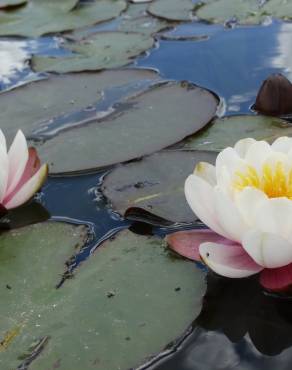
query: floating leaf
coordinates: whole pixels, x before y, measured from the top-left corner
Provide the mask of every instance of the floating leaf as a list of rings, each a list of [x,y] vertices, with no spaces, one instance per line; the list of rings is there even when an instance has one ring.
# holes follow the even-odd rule
[[[173,21],[188,21],[192,19],[192,11],[194,10],[195,6],[192,0],[156,0],[148,7],[148,12],[153,15],[165,19]]]
[[[172,24],[166,21],[156,17],[151,16],[147,11],[148,3],[138,3],[136,4],[129,4],[127,8],[121,15],[117,21],[113,23],[110,27],[111,31],[115,31],[140,33],[146,35],[150,36],[164,29],[169,28]],[[90,28],[84,28],[76,30],[65,35],[70,40],[79,41],[90,36],[91,35],[96,34],[96,27],[92,27]]]
[[[132,368],[142,362],[147,357],[159,352],[170,342],[180,336],[200,311],[202,297],[205,290],[205,274],[192,263],[171,258],[163,247],[161,239],[136,235],[128,231],[123,231],[112,241],[107,241],[86,261],[79,268],[74,279],[67,280],[61,288],[55,289],[66,259],[71,254],[76,242],[79,243],[81,229],[59,224],[42,224],[2,235],[0,254],[1,263],[0,270],[2,285],[2,299],[5,304],[1,306],[0,312],[2,325],[0,335],[6,345],[1,354],[0,363],[2,369],[17,368],[21,363],[29,364],[29,369],[91,370],[97,368],[111,370]],[[36,359],[31,355],[40,352]]]
[[[126,161],[149,154],[171,145],[202,128],[205,124],[209,122],[216,112],[218,101],[215,95],[199,87],[186,83],[171,82],[158,84],[144,93],[139,94],[120,103],[116,108],[116,113],[100,121],[94,120],[90,123],[61,132],[56,136],[44,142],[36,143],[42,161],[49,163],[51,173],[61,173],[76,172],[99,168]]]
[[[292,19],[292,4],[290,1],[284,0],[268,0],[264,5],[262,9],[262,11],[274,17],[281,18],[288,20]]]
[[[102,192],[107,197],[111,204],[113,209],[123,216],[129,207],[138,207],[165,219],[175,222],[191,222],[195,220],[195,216],[186,202],[184,194],[184,182],[188,175],[193,172],[196,163],[201,161],[214,162],[215,157],[214,153],[190,151],[164,151],[145,158],[141,161],[126,164],[116,168],[106,176],[102,185]]]
[[[154,39],[150,36],[145,35],[138,33],[112,32],[99,32],[75,43],[69,42],[62,44],[63,47],[73,53],[67,56],[48,57],[40,56],[33,56],[32,61],[32,66],[35,71],[40,72],[48,71],[62,73],[89,70],[97,70],[114,68],[123,66],[130,63],[133,58],[151,48],[154,44]]]
[[[103,102],[102,109],[110,109],[110,107],[115,101],[118,91],[118,98],[144,89],[146,85],[158,78],[158,75],[152,71],[131,69],[127,70],[108,71],[97,73],[88,73],[70,74],[63,76],[52,76],[48,79],[33,82],[20,87],[0,94],[0,115],[1,127],[10,140],[14,137],[16,131],[21,128],[28,137],[30,135],[41,126],[48,127],[49,130],[54,124],[53,120],[55,117],[72,114],[86,108],[91,107],[91,111],[87,112],[85,110],[84,115],[90,115],[96,117],[97,113],[94,108],[96,104]],[[109,93],[109,106],[104,106],[104,98]],[[111,99],[111,91],[113,91],[114,98]]]
[[[35,37],[54,32],[60,32],[88,26],[93,24],[111,19],[119,15],[127,6],[125,0],[96,0],[92,2],[77,4],[79,0],[30,0],[25,6],[12,10],[6,11],[4,10],[0,12],[0,36],[17,35],[31,37]]]
[[[152,35],[162,30],[171,26],[168,22],[162,19],[155,17],[151,16],[150,14],[146,12],[147,6],[146,4],[137,4],[135,5],[130,5],[127,10],[127,11],[123,13],[122,19],[117,29],[124,32],[138,32],[143,34]]]
[[[234,146],[237,141],[243,138],[251,137],[257,140],[266,140],[271,143],[280,136],[288,136],[292,135],[292,125],[281,119],[275,117],[239,115],[240,116],[230,116],[228,117],[215,119],[211,125],[198,134],[187,139],[184,144],[184,149],[208,150],[215,151],[219,151],[229,146]]]
[[[250,24],[259,23],[262,19],[263,12],[263,8],[259,8],[259,2],[255,0],[217,0],[204,5],[197,10],[196,15],[199,18],[210,22],[217,23],[223,23],[232,19],[233,19],[239,23]]]

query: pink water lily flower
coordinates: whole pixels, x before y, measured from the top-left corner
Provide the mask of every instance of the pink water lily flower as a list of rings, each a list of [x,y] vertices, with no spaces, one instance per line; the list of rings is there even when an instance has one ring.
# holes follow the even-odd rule
[[[267,289],[280,291],[292,286],[292,138],[286,137],[280,137],[271,145],[264,141],[257,141],[250,138],[238,141],[233,148],[229,147],[220,152],[217,157],[215,166],[208,163],[199,163],[196,167],[194,173],[189,176],[185,183],[185,193],[188,203],[197,216],[208,226],[210,230],[196,230],[176,233],[168,237],[168,241],[172,248],[187,257],[193,259],[201,258],[208,267],[220,275],[231,278],[241,278],[260,273],[260,283]]]
[[[35,149],[31,147],[28,148],[25,136],[24,135],[21,130],[18,131],[8,151],[7,150],[6,140],[2,131],[0,129],[0,204],[3,211],[15,208],[23,204],[33,197],[34,194],[40,189],[47,177],[48,171],[48,165],[44,163],[41,167],[39,158]]]

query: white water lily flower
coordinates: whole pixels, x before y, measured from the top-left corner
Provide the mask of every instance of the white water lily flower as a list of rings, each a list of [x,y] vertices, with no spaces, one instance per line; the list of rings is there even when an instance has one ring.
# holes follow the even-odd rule
[[[28,148],[25,137],[21,130],[18,131],[8,151],[7,152],[6,140],[2,131],[0,129],[0,205],[3,211],[15,208],[21,205],[33,197],[34,194],[40,189],[47,177],[48,171],[48,165],[46,164],[41,165],[36,151],[33,147]]]
[[[179,238],[182,244],[176,249],[186,255],[191,253],[185,250],[190,247],[195,258],[197,251],[205,263],[218,274],[233,278],[242,278],[261,272],[260,281],[267,289],[280,290],[286,288],[292,284],[292,138],[286,137],[280,137],[271,145],[264,141],[257,141],[251,138],[240,140],[233,148],[229,147],[220,152],[216,160],[215,166],[208,163],[199,163],[196,167],[194,173],[189,176],[185,183],[185,195],[190,206],[197,216],[215,233],[199,231],[191,231],[187,237],[186,232],[182,232]],[[178,238],[174,235],[169,237],[170,243]]]

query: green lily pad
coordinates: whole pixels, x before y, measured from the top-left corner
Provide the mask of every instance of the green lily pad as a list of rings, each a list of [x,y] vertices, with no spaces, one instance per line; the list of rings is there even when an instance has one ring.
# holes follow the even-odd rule
[[[28,0],[0,0],[0,8],[4,8],[16,6],[21,5],[27,3]]]
[[[56,136],[44,142],[35,143],[42,160],[49,163],[51,173],[62,173],[86,171],[107,166],[126,161],[152,153],[169,146],[179,141],[204,127],[215,115],[218,103],[217,97],[205,89],[186,83],[166,82],[158,84],[146,91],[121,102],[116,108],[116,112],[105,119],[100,121],[94,120],[90,123],[61,132]]]
[[[239,24],[240,23],[247,24],[251,24],[260,23],[264,14],[263,8],[259,8],[259,2],[256,0],[216,0],[218,1],[213,1],[204,5],[197,10],[196,15],[198,18],[214,23],[223,23],[235,17]]]
[[[286,0],[270,0],[263,6],[262,10],[268,14],[278,18],[281,18],[289,20],[292,18],[292,3]]]
[[[149,5],[148,12],[154,16],[173,21],[187,21],[191,20],[193,15],[192,13],[195,8],[195,5],[192,0],[157,0]]]
[[[219,151],[229,146],[233,146],[238,140],[249,137],[259,140],[265,140],[271,143],[280,136],[292,136],[292,126],[288,122],[276,117],[260,116],[251,116],[239,115],[215,119],[211,125],[198,134],[187,139],[184,144],[184,149],[190,149],[214,151]]]
[[[151,16],[147,11],[148,3],[138,3],[136,4],[129,4],[126,10],[121,15],[117,21],[111,26],[111,30],[115,31],[135,33],[139,33],[150,36],[164,29],[169,28],[172,24],[166,21],[156,17]],[[96,28],[88,28],[76,30],[65,35],[69,40],[79,41],[90,36],[91,35],[96,33]]]
[[[171,26],[169,22],[159,18],[151,16],[147,11],[148,4],[130,4],[126,12],[124,12],[122,18],[121,22],[118,27],[118,31],[129,32],[137,32],[148,35],[152,35],[162,30]]]
[[[42,224],[1,235],[0,264],[1,285],[3,304],[0,309],[1,321],[1,352],[0,363],[3,369],[16,369],[21,363],[33,370],[57,368],[61,370],[100,369],[114,370],[131,368],[139,364],[147,357],[160,351],[170,342],[179,337],[200,312],[202,299],[205,289],[204,273],[193,264],[186,261],[170,258],[160,239],[152,237],[138,236],[128,231],[121,232],[113,241],[107,241],[86,261],[79,267],[73,279],[67,280],[61,288],[54,289],[63,269],[63,264],[81,238],[82,229],[62,224]]]
[[[20,87],[0,94],[0,115],[1,127],[10,141],[14,136],[16,131],[21,128],[27,136],[32,135],[40,127],[42,123],[46,126],[50,127],[51,121],[56,117],[73,113],[94,105],[102,101],[106,90],[116,89],[121,92],[122,96],[126,96],[134,91],[145,88],[144,84],[158,79],[158,75],[152,71],[133,69],[124,70],[106,71],[98,73],[88,73],[70,74],[62,76],[52,76],[47,79],[34,82],[24,85]],[[96,111],[94,111],[88,114],[96,116]]]
[[[117,16],[126,8],[127,4],[125,0],[97,0],[88,3],[78,4],[78,0],[30,0],[25,6],[11,11],[2,10],[0,13],[0,36],[12,36],[17,35],[29,37],[37,37],[49,33],[75,29],[95,24],[104,21],[109,20]]]
[[[32,66],[35,71],[40,72],[48,71],[62,73],[89,70],[97,70],[114,68],[123,66],[132,62],[132,59],[149,49],[154,45],[154,39],[150,36],[139,33],[113,32],[99,32],[75,43],[69,42],[62,45],[65,49],[73,53],[67,56],[56,57],[32,56]]]
[[[128,208],[137,207],[170,221],[175,222],[194,222],[195,216],[186,202],[184,192],[184,182],[188,175],[193,172],[196,163],[203,161],[208,162],[214,162],[216,155],[210,152],[188,151],[164,151],[145,158],[141,161],[131,163],[120,166],[111,171],[104,179],[102,186],[102,192],[109,201],[113,210],[117,212],[121,215],[124,215]]]

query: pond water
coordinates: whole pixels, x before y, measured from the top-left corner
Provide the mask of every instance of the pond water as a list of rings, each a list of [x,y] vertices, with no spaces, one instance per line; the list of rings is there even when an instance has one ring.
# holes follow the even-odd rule
[[[210,274],[202,310],[190,329],[177,344],[139,368],[155,370],[261,370],[290,369],[292,362],[292,301],[263,293],[254,278],[238,282],[226,280]],[[173,30],[164,32],[155,45],[147,54],[136,59],[132,66],[157,70],[163,78],[174,80],[187,80],[211,90],[217,94],[224,103],[222,114],[253,114],[250,108],[254,102],[257,93],[262,81],[272,73],[282,73],[292,80],[292,23],[270,20],[263,25],[227,27],[197,22],[183,23]],[[37,199],[50,213],[52,219],[69,221],[75,223],[86,223],[90,228],[93,237],[72,263],[71,269],[85,259],[105,240],[120,230],[130,227],[142,233],[149,232],[163,236],[168,232],[167,228],[152,228],[138,222],[134,225],[113,212],[100,191],[101,182],[107,171],[101,171],[77,176],[50,177]],[[35,53],[39,55],[65,55],[66,51],[59,48],[58,37],[42,37],[27,41],[15,40],[14,43],[23,43],[23,49],[28,53]],[[27,65],[14,71],[13,75],[1,80],[2,89],[15,86],[37,77]],[[97,30],[112,30],[117,26],[118,20],[100,25]]]

